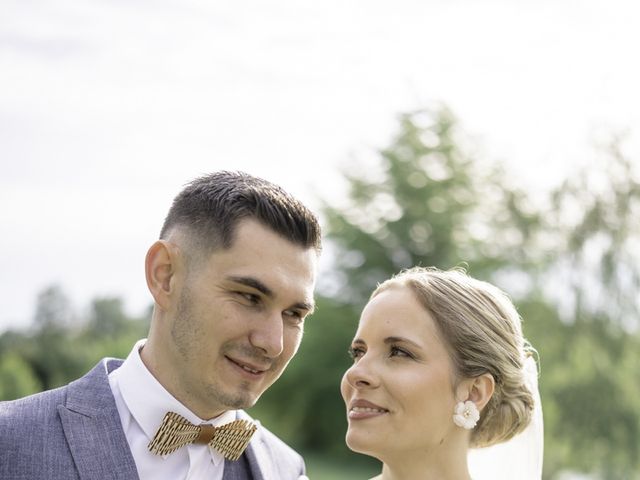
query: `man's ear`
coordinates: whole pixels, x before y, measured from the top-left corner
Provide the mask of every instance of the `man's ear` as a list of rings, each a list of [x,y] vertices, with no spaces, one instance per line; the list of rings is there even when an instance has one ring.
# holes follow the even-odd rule
[[[148,250],[145,260],[145,274],[148,287],[157,305],[164,310],[168,310],[171,306],[173,294],[175,293],[175,277],[179,259],[178,260],[179,253],[177,247],[170,243],[164,240],[158,240]]]
[[[495,381],[493,376],[489,373],[486,373],[472,379],[472,381],[468,399],[474,402],[481,412],[487,403],[488,403],[492,396],[495,388]]]

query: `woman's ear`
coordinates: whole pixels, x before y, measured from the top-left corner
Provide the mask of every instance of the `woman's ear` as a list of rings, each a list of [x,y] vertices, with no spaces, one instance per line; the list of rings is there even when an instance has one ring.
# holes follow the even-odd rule
[[[468,399],[474,402],[479,410],[482,411],[491,398],[495,388],[495,381],[493,376],[489,373],[486,373],[472,379],[471,387],[469,391]]]
[[[145,274],[148,287],[155,301],[156,305],[165,310],[169,310],[172,302],[172,294],[175,289],[174,280],[176,269],[178,252],[175,246],[168,242],[163,240],[158,240],[148,250],[145,260]]]

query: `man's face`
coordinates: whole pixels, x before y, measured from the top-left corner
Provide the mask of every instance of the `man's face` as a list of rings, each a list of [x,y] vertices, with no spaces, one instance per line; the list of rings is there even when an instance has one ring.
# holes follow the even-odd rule
[[[215,250],[201,265],[192,265],[183,284],[175,316],[167,325],[171,362],[165,363],[171,370],[174,394],[202,418],[211,418],[226,410],[250,407],[279,376],[298,349],[302,337],[304,318],[312,311],[317,254],[313,248],[308,249],[292,243],[254,220],[243,220],[237,226],[231,248]]]

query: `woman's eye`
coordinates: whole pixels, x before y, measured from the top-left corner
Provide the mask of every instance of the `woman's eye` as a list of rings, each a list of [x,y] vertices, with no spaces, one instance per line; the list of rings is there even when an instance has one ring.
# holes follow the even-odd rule
[[[363,348],[357,347],[351,347],[348,349],[348,353],[351,358],[355,360],[359,358],[364,355],[365,352]]]
[[[413,358],[413,356],[407,351],[399,347],[393,346],[392,345],[390,353],[390,356],[395,357],[393,356],[402,357]]]
[[[298,311],[294,310],[287,310],[283,312],[284,316],[290,319],[296,323],[300,323],[304,320],[304,316]]]

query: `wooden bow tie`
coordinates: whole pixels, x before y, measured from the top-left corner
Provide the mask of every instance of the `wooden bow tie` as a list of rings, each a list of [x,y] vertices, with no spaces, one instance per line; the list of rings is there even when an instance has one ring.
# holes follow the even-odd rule
[[[253,434],[258,429],[256,425],[246,420],[238,420],[216,427],[206,424],[194,425],[181,416],[173,412],[167,412],[158,430],[149,444],[148,449],[156,455],[165,455],[171,453],[185,445],[193,443],[202,444],[207,444],[217,450],[227,459],[235,461],[239,458],[247,446]]]

